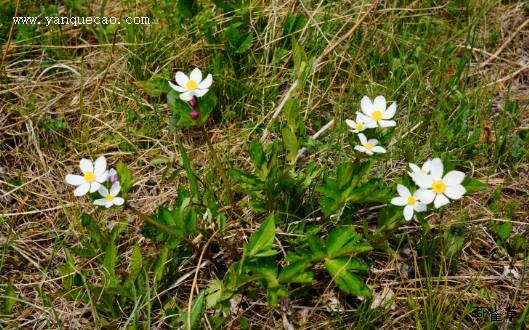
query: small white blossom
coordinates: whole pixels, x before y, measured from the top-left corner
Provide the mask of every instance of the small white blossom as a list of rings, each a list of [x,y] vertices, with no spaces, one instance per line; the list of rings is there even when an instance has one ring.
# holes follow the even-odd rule
[[[108,173],[108,178],[107,178],[109,182],[114,183],[119,180],[118,174],[116,170],[113,168],[111,168]]]
[[[80,168],[83,175],[68,174],[65,178],[65,182],[72,185],[79,186],[74,191],[74,196],[82,196],[89,192],[92,193],[98,190],[103,182],[107,180],[108,172],[106,169],[107,163],[104,156],[100,156],[94,163],[90,160],[86,159],[81,159],[80,164]]]
[[[461,184],[464,179],[465,175],[463,172],[457,171],[451,171],[443,176],[443,162],[438,158],[434,158],[430,164],[430,174],[418,173],[413,177],[415,182],[421,189],[417,191],[417,195],[423,204],[430,204],[433,200],[435,208],[438,208],[449,203],[449,198],[455,200],[459,199],[466,193],[466,189]]]
[[[414,211],[421,212],[426,211],[427,208],[426,205],[419,201],[418,190],[412,195],[408,188],[403,185],[397,184],[397,190],[400,196],[395,197],[391,200],[391,204],[399,206],[405,206],[403,212],[406,221],[410,221],[413,217]]]
[[[196,68],[191,71],[189,78],[184,72],[178,71],[175,76],[176,85],[169,81],[169,84],[171,88],[180,93],[180,98],[184,101],[191,101],[195,97],[201,97],[208,92],[209,88],[212,84],[212,75],[208,74],[204,80],[202,80],[202,73],[200,69]]]
[[[384,127],[391,127],[396,126],[396,121],[391,120],[394,116],[396,112],[396,103],[394,102],[388,107],[386,109],[386,101],[384,96],[377,96],[372,103],[369,97],[365,96],[361,100],[361,108],[362,112],[357,112],[358,116],[364,123],[367,128]]]
[[[358,136],[360,140],[361,144],[354,147],[355,150],[365,153],[369,155],[373,155],[375,153],[385,153],[386,151],[387,150],[380,146],[377,146],[378,142],[378,140],[374,139],[367,140],[367,139],[364,134],[360,133],[359,132]]]
[[[367,127],[366,127],[364,122],[357,114],[356,119],[357,120],[346,119],[346,123],[352,130],[352,132],[357,133],[364,131]]]
[[[429,174],[430,172],[431,164],[431,160],[429,159],[420,167],[417,165],[413,163],[410,163],[409,166],[411,170],[411,172],[408,172],[409,176],[411,177],[413,181],[415,181],[414,176],[418,173]]]
[[[114,205],[119,205],[117,206],[123,205],[124,201],[123,197],[117,197],[121,188],[120,183],[118,182],[114,182],[111,187],[109,192],[107,188],[101,185],[97,192],[103,197],[94,201],[94,205],[103,206],[109,208]]]

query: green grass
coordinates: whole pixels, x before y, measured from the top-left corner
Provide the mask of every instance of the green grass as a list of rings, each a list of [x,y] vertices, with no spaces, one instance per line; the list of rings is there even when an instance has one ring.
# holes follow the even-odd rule
[[[474,306],[514,306],[519,313],[518,322],[507,326],[521,329],[528,324],[527,264],[529,143],[528,69],[518,72],[529,53],[525,46],[529,29],[516,30],[528,17],[529,6],[519,1],[382,1],[350,37],[332,50],[313,70],[302,70],[351,28],[369,6],[370,1],[321,1],[277,2],[246,0],[216,1],[103,1],[101,6],[82,1],[21,1],[18,15],[109,16],[150,16],[152,25],[86,26],[15,26],[7,53],[7,41],[16,4],[0,0],[0,39],[3,61],[0,68],[0,221],[1,227],[0,294],[3,307],[14,301],[13,310],[0,309],[0,326],[7,328],[44,326],[48,328],[163,328],[186,322],[190,292],[224,279],[231,265],[242,265],[245,244],[270,212],[275,210],[275,247],[280,268],[288,266],[282,254],[304,249],[310,233],[323,238],[336,227],[351,225],[367,240],[375,233],[380,203],[348,203],[337,216],[327,216],[321,206],[322,192],[314,188],[334,178],[339,164],[352,160],[357,139],[343,122],[359,111],[360,97],[382,95],[397,103],[397,129],[379,138],[389,151],[386,158],[375,161],[371,177],[390,185],[400,181],[409,162],[422,163],[428,158],[441,157],[455,168],[487,184],[487,189],[463,198],[417,222],[402,223],[386,243],[362,257],[371,268],[362,277],[376,294],[388,285],[395,293],[395,309],[370,309],[370,299],[363,301],[338,288],[322,263],[310,269],[315,275],[310,285],[287,283],[288,299],[269,304],[276,291],[264,280],[241,285],[242,300],[231,314],[228,300],[219,305],[200,308],[199,291],[194,292],[195,312],[206,311],[196,324],[200,328],[281,328],[285,318],[297,328],[498,328],[508,322],[478,322],[468,317]],[[135,178],[127,198],[132,207],[160,222],[164,215],[158,206],[182,208],[182,213],[170,216],[182,225],[183,237],[174,237],[144,223],[145,219],[129,209],[96,210],[88,198],[74,198],[63,176],[76,171],[79,158],[95,158],[103,153],[114,167],[120,160]],[[233,200],[228,193],[199,127],[179,127],[180,113],[168,100],[168,81],[178,69],[189,73],[194,66],[214,75],[214,83],[203,104],[215,104],[205,127],[224,168],[230,173]],[[279,117],[272,119],[273,112],[296,79],[300,82]],[[517,268],[521,276],[519,284],[499,277],[506,265]],[[336,124],[316,139],[309,138],[334,118]],[[203,248],[205,263],[192,285]],[[99,228],[87,225],[83,212],[89,213]],[[498,58],[482,66],[504,44]],[[296,144],[286,137],[285,129],[295,134]],[[307,148],[303,156],[293,162],[300,147]],[[273,269],[265,259],[261,272]],[[263,143],[258,142],[267,129],[270,133]],[[224,229],[208,244],[212,232]],[[197,231],[190,224],[201,218]],[[336,311],[330,307],[332,298],[337,300]],[[212,214],[203,217],[204,204]],[[117,288],[113,280],[129,286]],[[192,206],[184,206],[189,195]]]

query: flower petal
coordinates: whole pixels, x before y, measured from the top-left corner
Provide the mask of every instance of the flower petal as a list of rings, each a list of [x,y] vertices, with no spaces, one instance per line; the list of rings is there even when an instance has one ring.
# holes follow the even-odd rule
[[[396,122],[391,120],[382,120],[378,121],[378,122],[381,128],[382,127],[392,127],[396,126]]]
[[[425,174],[421,172],[417,172],[419,173],[414,173],[412,177],[413,180],[419,187],[424,188],[431,188],[431,187],[433,183],[433,178],[429,175]]]
[[[184,88],[189,80],[189,79],[186,74],[180,71],[178,71],[175,75],[175,80],[177,83],[179,85]],[[187,88],[186,89],[187,91]]]
[[[124,199],[120,197],[115,197],[113,200],[115,205],[118,205],[119,206],[124,204]]]
[[[386,109],[386,102],[385,97],[380,95],[381,96],[378,96],[374,99],[373,104],[374,108],[376,108],[383,113]]]
[[[411,196],[411,193],[407,187],[401,184],[398,184],[397,186],[397,190],[400,196],[404,198],[407,198]]]
[[[420,173],[421,171],[421,170],[417,165],[413,163],[409,163],[409,166],[413,173]]]
[[[174,84],[170,81],[168,81],[169,84],[171,88],[178,92],[182,93],[187,91],[187,89],[185,88]]]
[[[362,152],[366,152],[367,148],[366,150],[363,146],[358,145],[353,148],[356,150]]]
[[[393,197],[390,203],[397,206],[403,206],[407,204],[407,199],[402,197]]]
[[[365,96],[361,99],[361,109],[363,113],[370,117],[373,111],[373,105],[369,97]]]
[[[371,149],[373,152],[380,153],[386,153],[386,149],[380,146],[376,146]]]
[[[348,126],[353,129],[356,129],[356,122],[350,119],[346,119],[345,121]]]
[[[419,201],[414,204],[414,210],[418,212],[423,212],[427,210],[427,206],[421,202]]]
[[[95,176],[98,176],[102,174],[106,171],[107,163],[106,158],[103,156],[101,156],[97,158],[94,164],[94,172]]]
[[[445,205],[449,203],[449,199],[445,196],[442,194],[437,194],[434,200],[434,204],[435,208],[440,208],[440,207]]]
[[[108,201],[104,198],[100,199],[96,199],[93,204],[95,205],[102,206],[106,206],[107,202]]]
[[[449,171],[443,178],[443,180],[447,186],[459,185],[464,180],[465,176],[466,175],[462,172],[458,171]]]
[[[193,99],[194,93],[192,91],[188,91],[188,92],[183,93],[179,96],[181,100],[186,101],[191,101],[189,100]]]
[[[116,196],[117,196],[121,188],[120,183],[118,182],[114,182],[116,183],[113,183],[110,189],[110,194],[115,197]]]
[[[376,146],[378,144],[378,140],[376,139],[371,139],[366,142],[372,145],[372,146]]]
[[[102,185],[98,182],[97,181],[93,181],[90,185],[90,193],[96,192]]]
[[[199,83],[198,88],[203,89],[209,89],[212,84],[212,75],[210,74],[209,73],[203,81]]]
[[[109,176],[109,171],[106,171],[101,174],[97,176],[96,176],[95,180],[100,183],[102,183],[107,180],[107,179]]]
[[[362,113],[358,112],[357,111],[356,116],[357,114],[356,121],[360,121],[359,120],[364,123],[370,122],[373,121],[372,118],[369,117]]]
[[[86,182],[85,178],[83,176],[77,175],[68,174],[65,178],[65,182],[72,185],[78,186]]]
[[[421,189],[416,192],[416,196],[418,197],[421,202],[427,205],[429,204],[435,199],[436,195],[432,190],[426,189]]]
[[[86,194],[89,190],[90,188],[90,184],[87,182],[86,182],[82,184],[74,190],[74,196],[82,196]]]
[[[367,139],[363,133],[359,133],[358,136],[361,143],[363,145],[367,144]]]
[[[393,118],[396,112],[396,104],[394,101],[386,110],[383,114],[382,119],[389,119]]]
[[[459,199],[466,193],[466,189],[461,185],[457,185],[449,186],[447,184],[444,194],[450,198],[455,200]]]
[[[84,174],[88,172],[93,172],[94,168],[93,169],[93,164],[91,160],[85,159],[84,158],[80,160],[80,166],[79,164],[82,173]]]
[[[430,159],[428,160],[423,164],[421,169],[422,169],[423,172],[428,174],[430,172],[431,168],[431,161]]]
[[[431,165],[431,172],[430,174],[434,180],[441,180],[443,173],[443,164],[440,158],[434,158],[431,162],[430,167]]]
[[[194,91],[194,95],[197,97],[201,97],[207,93],[208,91],[208,89],[197,89]]]
[[[190,74],[190,80],[194,80],[198,85],[202,80],[202,73],[200,69],[199,68],[194,68]]]
[[[404,212],[403,210],[404,216],[406,221],[410,221],[413,216],[414,210],[413,206],[409,205],[408,205],[404,207]]]
[[[100,186],[97,191],[98,191],[98,192],[102,197],[106,197],[109,193],[108,189],[105,186],[101,185]]]
[[[375,128],[379,125],[377,125],[377,121],[375,121],[371,119],[371,120],[364,123],[364,126],[367,128]]]

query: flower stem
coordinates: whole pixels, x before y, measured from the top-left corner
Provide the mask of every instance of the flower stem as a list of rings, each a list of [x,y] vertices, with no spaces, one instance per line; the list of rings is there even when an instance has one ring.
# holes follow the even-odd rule
[[[175,236],[175,232],[170,228],[156,221],[147,215],[141,212],[128,204],[125,206],[135,214],[141,218],[146,222],[152,225],[171,236]]]
[[[230,204],[233,202],[233,193],[230,186],[227,175],[226,174],[224,170],[216,152],[212,144],[208,133],[204,126],[205,125],[201,125],[201,129],[205,140],[209,150],[210,154],[214,161],[218,171],[222,179],[225,189],[225,190],[228,195],[229,200]]]

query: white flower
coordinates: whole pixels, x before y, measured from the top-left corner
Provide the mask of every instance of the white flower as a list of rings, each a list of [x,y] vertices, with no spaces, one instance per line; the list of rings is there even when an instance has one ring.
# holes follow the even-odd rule
[[[196,68],[191,72],[189,77],[185,74],[179,70],[175,75],[175,80],[178,85],[176,85],[169,81],[169,85],[176,91],[180,93],[180,98],[184,101],[189,101],[193,99],[193,97],[201,97],[207,93],[209,88],[212,84],[212,75],[208,74],[206,78],[202,81],[202,73],[200,69]]]
[[[365,125],[363,120],[357,115],[356,118],[356,120],[346,119],[346,124],[351,128],[354,133],[358,133],[366,129],[367,128]]]
[[[403,213],[406,221],[409,221],[413,217],[414,211],[423,212],[427,209],[426,205],[419,201],[418,194],[418,190],[412,195],[408,188],[400,184],[397,185],[397,190],[399,194],[399,197],[395,197],[391,200],[391,204],[399,206],[405,206]]]
[[[413,181],[415,181],[414,176],[418,173],[429,174],[430,172],[431,164],[431,160],[429,159],[420,167],[414,163],[410,163],[409,166],[411,168],[412,172],[408,172],[409,176],[411,177]]]
[[[107,164],[106,160],[104,156],[100,156],[94,163],[90,160],[86,159],[80,159],[80,169],[84,176],[70,174],[66,175],[65,180],[66,183],[78,186],[74,191],[74,196],[82,196],[89,192],[92,193],[98,190],[103,182],[107,179],[108,173],[106,169]]]
[[[124,199],[120,197],[116,197],[120,191],[121,187],[119,181],[112,184],[109,192],[106,187],[101,185],[98,191],[103,198],[95,200],[93,204],[100,206],[105,206],[107,209],[114,205],[121,205],[124,203]]]
[[[449,171],[443,178],[443,166],[442,161],[438,158],[434,158],[430,164],[430,175],[422,173],[417,173],[414,177],[415,183],[422,189],[418,190],[417,195],[421,201],[426,204],[429,204],[433,201],[436,208],[438,208],[449,203],[449,198],[455,200],[459,199],[467,192],[461,184],[464,179],[465,175],[463,172],[457,171]]]
[[[359,117],[365,124],[366,128],[374,128],[378,126],[383,127],[391,127],[396,126],[396,122],[390,119],[394,117],[396,110],[396,103],[394,102],[386,109],[386,101],[384,96],[377,96],[372,103],[368,96],[364,96],[361,100],[361,108],[362,112],[357,113]]]
[[[383,147],[379,146],[377,146],[378,142],[378,140],[374,139],[367,140],[367,139],[364,134],[360,133],[359,132],[358,136],[362,145],[358,145],[353,148],[358,151],[363,152],[369,155],[373,155],[375,153],[385,153],[386,151]]]

